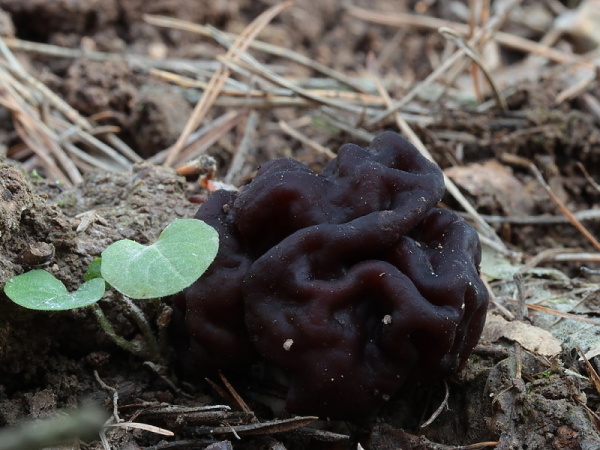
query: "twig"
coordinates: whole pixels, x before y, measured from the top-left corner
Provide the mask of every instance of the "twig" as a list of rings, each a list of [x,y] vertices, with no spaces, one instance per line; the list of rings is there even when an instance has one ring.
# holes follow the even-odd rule
[[[118,406],[119,398],[119,393],[117,389],[109,385],[102,380],[97,370],[94,370],[94,376],[96,380],[100,385],[103,388],[111,393],[112,393],[113,398],[112,402],[113,406],[113,412],[112,416],[113,420],[118,423],[124,420],[120,418]]]
[[[259,422],[251,408],[247,404],[220,370],[218,374],[221,381],[229,394],[234,400],[238,407],[244,412],[252,416],[251,422],[255,423]]]
[[[507,319],[511,320],[515,320],[515,315],[509,310],[499,302],[491,286],[485,276],[483,275],[482,280],[488,291],[490,298],[490,303],[492,303]]]
[[[582,172],[584,176],[590,185],[592,185],[596,191],[600,192],[600,184],[596,183],[593,179],[589,174],[589,173],[585,167],[582,163],[578,161],[576,164],[577,166]]]
[[[582,252],[576,248],[571,251],[567,249],[548,249],[541,252],[534,257],[530,262],[535,260],[536,266],[544,262],[552,261],[561,262],[600,262],[600,253],[596,253]]]
[[[428,420],[419,427],[421,429],[425,428],[432,424],[439,415],[446,409],[448,409],[449,390],[448,383],[444,380],[445,392],[445,397],[441,403]]]

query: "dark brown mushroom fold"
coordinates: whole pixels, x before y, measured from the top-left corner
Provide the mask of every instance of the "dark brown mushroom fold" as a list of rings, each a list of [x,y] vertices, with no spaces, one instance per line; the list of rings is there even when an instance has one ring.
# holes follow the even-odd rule
[[[215,262],[194,285],[174,297],[176,327],[183,370],[191,375],[212,370],[240,367],[260,357],[284,369],[290,378],[287,406],[290,412],[336,418],[354,418],[369,415],[391,397],[410,386],[438,380],[462,368],[478,340],[484,323],[489,295],[478,274],[481,251],[476,230],[452,212],[434,207],[445,191],[440,168],[422,156],[415,147],[396,133],[384,132],[365,148],[347,143],[319,175],[299,162],[285,158],[264,164],[253,181],[238,194],[219,192],[213,194],[195,215],[218,229],[221,245]]]

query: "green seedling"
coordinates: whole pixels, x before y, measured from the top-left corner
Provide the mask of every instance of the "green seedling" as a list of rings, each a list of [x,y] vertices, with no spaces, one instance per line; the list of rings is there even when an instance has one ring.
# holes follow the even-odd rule
[[[73,309],[88,306],[100,300],[105,292],[105,285],[104,280],[97,278],[83,283],[76,291],[69,293],[63,283],[48,272],[39,269],[30,271],[21,275],[14,277],[7,282],[4,288],[4,292],[11,300],[19,305],[30,309],[52,311]]]
[[[218,234],[214,229],[200,220],[190,219],[180,219],[173,222],[162,232],[155,244],[145,246],[130,240],[117,241],[105,249],[102,254],[101,275],[114,289],[131,298],[140,299],[147,299],[167,296],[176,293],[189,286],[202,275],[215,258],[218,248]]]
[[[123,295],[123,300],[146,339],[148,348],[155,359],[158,346],[153,338],[150,326],[139,309],[130,299],[154,299],[174,294],[188,287],[204,273],[216,256],[219,243],[218,232],[200,220],[192,219],[177,219],[164,229],[155,243],[145,246],[130,240],[116,241],[105,249],[101,258],[93,259],[84,276],[85,281],[76,291],[68,292],[64,284],[50,273],[43,270],[33,270],[12,278],[4,285],[4,291],[8,298],[23,307],[36,310],[55,311],[72,309],[91,306],[105,332],[109,334],[118,345],[134,353],[139,353],[133,344],[116,334],[97,303],[103,297],[107,284]]]

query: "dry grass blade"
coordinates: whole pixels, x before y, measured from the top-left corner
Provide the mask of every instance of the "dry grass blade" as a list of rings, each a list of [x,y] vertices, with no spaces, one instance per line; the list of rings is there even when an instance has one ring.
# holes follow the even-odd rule
[[[233,106],[237,105],[242,107],[245,106],[254,107],[255,103],[248,103],[252,100],[260,100],[264,107],[281,107],[298,106],[296,107],[308,106],[313,103],[306,99],[298,98],[293,90],[280,88],[276,89],[268,89],[264,87],[261,89],[256,89],[245,85],[235,88],[223,88],[220,93],[220,98],[227,96],[239,99],[237,103],[230,101],[228,105]],[[372,95],[348,91],[317,89],[306,89],[307,93],[316,97],[320,97],[345,101],[349,103],[369,107],[375,107],[384,106],[380,98]],[[151,69],[150,74],[160,80],[170,82],[185,88],[198,88],[206,91],[208,86],[207,82],[202,81],[187,77],[167,71],[155,69]],[[237,67],[229,67],[234,71]],[[218,99],[214,104],[218,104]]]
[[[566,319],[572,320],[597,326],[600,326],[600,320],[582,316],[577,314],[562,312],[555,309],[539,305],[526,303],[525,305],[528,309],[552,315],[558,317]],[[517,303],[517,300],[507,299],[503,299],[506,301],[515,304]]]
[[[330,78],[338,81],[359,92],[368,92],[363,87],[353,79],[338,71],[317,62],[288,48],[281,47],[260,41],[255,40],[250,43],[250,48],[272,55],[284,58],[309,68]],[[177,19],[160,16],[150,15],[145,15],[144,18],[146,22],[153,25],[184,30],[206,36],[211,36],[212,32],[208,26],[200,25]],[[236,35],[225,33],[228,39],[234,40]]]
[[[87,60],[104,62],[107,61],[122,61],[125,56],[121,53],[110,53],[57,46],[43,43],[34,42],[8,37],[3,38],[8,47],[14,50],[18,50],[40,55],[62,58],[77,59],[85,57]],[[215,61],[204,61],[185,59],[177,59],[173,58],[163,59],[159,59],[137,54],[128,53],[126,57],[127,61],[146,68],[160,68],[172,70],[176,69],[180,70],[197,71],[214,71],[218,68],[219,63]]]
[[[77,168],[57,142],[58,138],[42,121],[38,110],[35,109],[23,99],[11,84],[17,82],[7,73],[3,69],[0,73],[0,80],[4,81],[0,86],[0,93],[3,97],[0,103],[13,113],[14,126],[21,138],[40,159],[46,163],[49,171],[55,179],[59,180],[69,187],[82,181],[82,177]],[[54,157],[60,162],[61,167],[55,162]],[[48,154],[49,149],[52,155]]]
[[[474,35],[477,23],[476,24],[476,19],[480,19],[478,23],[486,23],[490,16],[490,0],[484,0],[480,1],[476,0],[469,0],[469,12],[468,26],[469,30],[467,35],[469,39]],[[481,88],[477,71],[477,63],[471,63],[471,75],[473,82],[474,91],[479,101],[483,101],[483,95]],[[443,27],[440,27],[439,31]]]
[[[443,27],[438,30],[442,35],[449,37],[455,41],[460,48],[462,48],[466,55],[473,60],[473,61],[480,69],[486,78],[491,87],[498,106],[505,112],[509,110],[504,99],[500,93],[498,88],[494,80],[481,57],[473,46],[467,41],[465,37],[453,30],[445,27]],[[475,76],[474,79],[478,79]]]
[[[173,164],[176,158],[183,148],[185,142],[189,136],[205,116],[216,98],[229,75],[229,69],[224,66],[220,66],[211,79],[203,95],[194,110],[183,131],[169,153],[164,164],[168,166]],[[285,2],[278,5],[273,6],[259,16],[242,32],[233,45],[226,54],[226,57],[236,60],[240,58],[240,54],[247,49],[250,43],[263,28],[277,15],[284,9],[290,6],[291,2]]]
[[[228,111],[189,136],[181,153],[176,161],[188,161],[197,157],[205,151],[211,145],[240,122],[245,115],[245,111]],[[150,158],[148,161],[154,164],[162,164],[173,147],[168,147]]]
[[[174,73],[169,71],[157,69],[151,69],[149,73],[154,77],[160,80],[172,83],[185,88],[197,88],[206,91],[210,83]],[[262,97],[268,94],[264,90],[252,89],[245,85],[239,86],[237,80],[234,84],[233,81],[230,77],[226,82],[232,86],[222,88],[220,94],[229,96],[256,97]],[[276,92],[269,92],[270,96],[276,94]]]
[[[369,126],[374,126],[392,114],[399,110],[415,98],[418,93],[431,84],[442,75],[465,55],[464,51],[461,47],[457,52],[454,53],[435,69],[431,74],[418,84],[411,89],[403,98],[394,103],[383,112],[377,115],[366,123]],[[512,10],[524,0],[512,0],[504,9],[491,19],[488,22],[485,27],[481,29],[468,41],[471,46],[481,45],[487,41],[490,34],[495,32],[506,19]]]
[[[0,50],[2,54],[8,61],[10,70],[23,84],[31,89],[40,93],[42,97],[46,99],[48,103],[56,109],[77,126],[88,132],[94,128],[94,126],[61,98],[32,76],[28,74],[12,54],[2,39],[0,37]],[[112,144],[121,150],[122,154],[129,158],[132,161],[140,161],[141,157],[135,153],[132,149],[114,134],[109,134],[108,137]]]
[[[449,21],[433,17],[413,14],[382,12],[378,12],[355,7],[351,7],[348,11],[350,15],[364,21],[395,27],[405,27],[407,26],[430,29],[438,29],[444,27],[451,28],[460,33],[465,34],[469,34],[469,26],[466,24]],[[506,32],[495,31],[493,39],[505,46],[517,50],[542,56],[558,63],[570,63],[577,62],[578,57],[550,47],[548,45],[529,40]],[[513,9],[516,5],[512,4],[509,9]]]
[[[555,102],[556,105],[559,105],[564,102],[572,99],[580,95],[588,89],[591,84],[597,80],[597,71],[591,71],[588,75],[565,89],[557,95]]]
[[[290,90],[299,96],[315,103],[325,105],[347,111],[359,113],[364,113],[364,106],[355,106],[342,101],[337,101],[330,98],[315,94],[315,92],[307,90],[296,85],[287,79],[271,71],[265,66],[247,54],[242,56],[242,62],[225,57],[218,57],[219,60],[232,69],[242,70],[246,70],[276,85]],[[220,33],[216,29],[215,33]]]
[[[15,128],[20,137],[27,146],[38,158],[36,165],[44,167],[49,177],[59,181],[68,187],[83,181],[81,170],[96,167],[111,171],[128,169],[133,161],[141,159],[112,133],[113,128],[97,129],[93,125],[42,83],[26,72],[0,37],[0,66],[1,94],[0,103],[12,112]],[[85,144],[87,148],[103,153],[108,158],[102,159],[76,146],[75,141]],[[118,145],[119,152],[95,136],[99,132],[106,135],[111,142]]]
[[[318,110],[313,111],[309,114],[319,120],[325,121],[330,126],[337,130],[343,131],[354,137],[367,143],[371,142],[375,137],[376,135],[354,124],[349,123],[341,118],[338,111],[327,107],[323,107]],[[427,124],[420,124],[424,126]]]
[[[229,120],[225,121],[214,128],[204,127],[200,130],[207,130],[206,134],[189,144],[181,153],[178,161],[182,162],[194,160],[202,155],[223,136],[236,126],[241,123],[243,119],[247,114],[247,110],[243,110],[239,111],[231,111],[234,113]]]
[[[43,161],[48,172],[48,177],[63,183],[67,187],[72,187],[74,183],[81,179],[81,175],[74,176],[75,180],[74,182],[70,181],[68,175],[64,173],[54,160],[48,153],[47,148],[55,150],[51,140],[48,140],[42,136],[37,136],[37,130],[24,124],[23,121],[27,123],[27,116],[23,114],[19,114],[13,111],[14,117],[14,125],[17,132],[25,144]]]
[[[264,100],[267,106],[277,107],[284,106],[308,106],[309,102],[301,99],[299,104],[294,91],[290,89],[267,89],[265,86],[260,89],[255,89],[245,85],[221,89],[221,96],[226,96],[243,99],[244,102],[248,99],[259,99]],[[384,106],[380,98],[373,95],[357,92],[343,91],[331,89],[306,89],[306,92],[317,97],[342,100],[354,104],[371,107]],[[208,87],[208,83],[164,70],[155,69],[151,69],[149,74],[158,79],[172,83],[185,88],[198,88],[204,90]],[[291,100],[288,104],[284,103],[286,98]],[[229,67],[234,70],[237,67]],[[305,81],[310,83],[310,79]],[[228,41],[225,45],[229,45]]]
[[[60,132],[59,138],[61,144],[66,144],[73,141],[81,141],[103,154],[123,169],[127,169],[131,166],[131,162],[120,153],[93,135],[94,129],[90,129],[86,131],[76,126],[59,117],[50,117],[48,120],[55,129]],[[97,158],[87,155],[90,160],[90,164],[102,167],[101,161]],[[118,169],[111,166],[111,172]],[[142,160],[139,156],[134,160]]]

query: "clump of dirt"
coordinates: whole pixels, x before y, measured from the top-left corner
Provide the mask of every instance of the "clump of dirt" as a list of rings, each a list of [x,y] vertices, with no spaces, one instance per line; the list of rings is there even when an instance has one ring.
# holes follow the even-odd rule
[[[2,194],[0,202],[0,282],[2,286],[10,277],[32,268],[22,257],[31,247],[39,243],[49,244],[54,250],[54,258],[42,262],[52,270],[61,272],[69,277],[82,273],[77,267],[76,236],[68,219],[56,205],[49,204],[40,196],[35,194],[31,185],[17,168],[0,163],[0,187]],[[39,371],[49,371],[51,360],[55,360],[57,330],[69,333],[68,328],[58,326],[56,316],[51,314],[41,314],[25,310],[10,302],[2,294],[0,303],[3,313],[0,317],[0,370],[4,393],[11,395],[12,389],[22,389],[28,386],[37,386],[36,382]],[[12,423],[7,418],[5,423]]]
[[[43,0],[22,1],[14,0],[2,0],[0,6],[11,15],[19,33],[22,37],[34,40],[47,40],[52,34],[61,33],[74,33],[79,35],[108,26],[115,23],[119,16],[119,9],[117,0],[110,0],[99,3],[91,2],[76,2],[64,0],[48,3]]]
[[[590,449],[597,448],[600,436],[591,424],[589,415],[581,405],[585,395],[582,391],[582,387],[590,386],[585,382],[578,382],[572,377],[567,376],[562,369],[553,370],[527,353],[514,354],[498,364],[489,372],[484,394],[491,399],[492,414],[488,425],[498,434],[500,443],[498,449],[518,448],[543,449],[547,448],[560,449]],[[524,372],[517,372],[521,367]]]
[[[62,88],[65,100],[84,115],[89,116],[109,112],[116,123],[122,127],[127,125],[134,108],[138,95],[138,90],[133,81],[134,74],[128,64],[124,61],[115,61],[99,62],[84,60],[76,60],[68,69]]]
[[[130,132],[140,155],[144,157],[149,157],[173,144],[181,133],[187,120],[191,114],[192,109],[188,102],[176,91],[167,91],[149,88],[149,92],[144,92],[137,100],[134,108],[133,121]]]
[[[58,259],[72,254],[75,248],[74,243],[75,236],[67,219],[57,206],[47,204],[41,196],[35,194],[31,186],[22,173],[16,168],[0,162],[0,187],[2,194],[0,201],[0,242],[1,246],[0,269],[0,283],[4,284],[7,279],[23,271],[22,255],[26,252],[28,248],[38,242],[43,242],[53,245]]]

